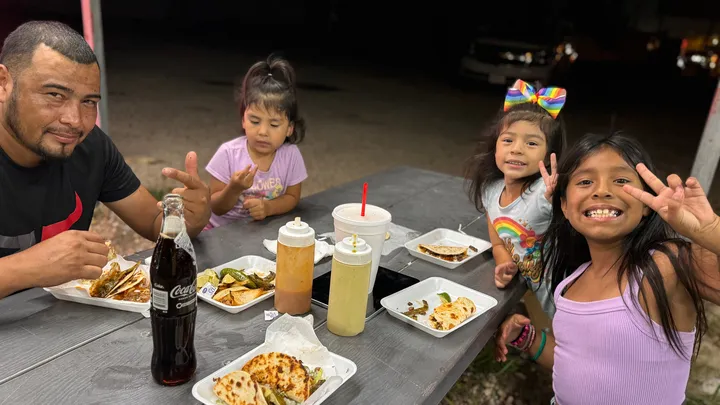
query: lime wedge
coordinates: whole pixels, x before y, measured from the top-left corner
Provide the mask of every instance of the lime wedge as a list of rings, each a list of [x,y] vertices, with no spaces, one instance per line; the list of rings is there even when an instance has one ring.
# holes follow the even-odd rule
[[[441,302],[446,303],[450,303],[451,301],[451,299],[448,293],[444,292],[436,294],[440,297]]]
[[[206,283],[210,282],[214,287],[218,286],[220,280],[216,272],[211,269],[207,269],[198,275],[197,282],[197,291],[199,291]]]

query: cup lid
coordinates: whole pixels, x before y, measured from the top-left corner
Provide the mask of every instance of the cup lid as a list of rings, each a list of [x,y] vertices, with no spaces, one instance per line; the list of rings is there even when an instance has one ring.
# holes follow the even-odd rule
[[[303,247],[312,245],[315,241],[315,231],[306,223],[301,221],[301,217],[296,217],[294,221],[290,221],[280,228],[278,238],[278,242],[286,246],[295,247]]]
[[[392,219],[390,212],[380,207],[369,204],[366,204],[365,212],[365,216],[361,215],[362,203],[349,203],[337,206],[332,213],[333,218],[337,219],[349,224],[359,226],[367,226],[384,225],[390,223]]]
[[[336,244],[333,257],[340,262],[351,265],[360,265],[370,263],[372,260],[372,248],[362,239],[357,236],[357,234],[353,234],[351,237],[347,237]]]

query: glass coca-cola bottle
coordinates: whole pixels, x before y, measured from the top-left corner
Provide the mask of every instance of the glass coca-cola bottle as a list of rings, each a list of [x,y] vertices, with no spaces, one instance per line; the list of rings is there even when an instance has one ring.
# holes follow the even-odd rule
[[[196,357],[194,343],[194,336],[196,313],[196,285],[197,269],[195,253],[186,229],[183,211],[183,201],[181,195],[169,194],[163,198],[163,218],[162,227],[154,250],[150,267],[150,277],[152,288],[151,311],[151,320],[153,340],[153,352],[151,366],[152,374],[157,383],[170,386],[182,384],[189,381],[194,375],[196,368]]]

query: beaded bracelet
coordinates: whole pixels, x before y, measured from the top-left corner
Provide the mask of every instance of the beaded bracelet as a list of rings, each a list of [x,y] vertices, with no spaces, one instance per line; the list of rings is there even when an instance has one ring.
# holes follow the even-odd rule
[[[529,337],[526,342],[526,344],[522,347],[521,351],[528,351],[534,342],[534,341],[536,337],[536,330],[534,326],[531,328],[531,332]]]
[[[531,327],[532,326],[528,324],[523,327],[520,334],[516,339],[509,343],[510,346],[514,347],[519,349],[525,342],[530,332]]]

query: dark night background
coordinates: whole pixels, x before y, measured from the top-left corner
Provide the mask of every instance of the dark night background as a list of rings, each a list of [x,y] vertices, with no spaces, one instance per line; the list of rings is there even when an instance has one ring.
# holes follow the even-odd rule
[[[133,120],[136,126],[143,126],[140,117],[118,115],[121,96],[138,101],[150,97],[124,89],[160,74],[166,78],[191,72],[205,85],[225,86],[224,94],[231,94],[230,85],[254,61],[276,51],[285,55],[298,70],[298,86],[310,104],[326,96],[351,100],[354,116],[380,108],[380,100],[390,100],[382,93],[397,85],[406,85],[428,96],[395,101],[406,108],[409,118],[422,116],[420,102],[462,112],[469,121],[440,135],[466,151],[501,102],[505,89],[516,77],[506,76],[504,85],[490,84],[490,76],[460,74],[461,60],[490,60],[497,65],[510,62],[496,60],[505,45],[479,46],[483,39],[532,43],[560,57],[543,83],[568,88],[568,103],[563,111],[571,140],[587,132],[628,131],[641,140],[660,164],[660,170],[689,174],[720,73],[720,2],[697,0],[606,0],[587,2],[565,0],[543,1],[518,0],[506,2],[417,2],[314,0],[238,1],[204,0],[102,1],[102,6],[111,113],[111,133],[121,120]],[[55,19],[68,23],[82,33],[80,0],[3,0],[0,6],[0,38],[28,19]],[[378,77],[388,81],[365,98],[349,89],[365,80]],[[323,83],[321,70],[353,74],[342,78],[343,85]],[[423,162],[426,167],[458,174],[461,168]],[[554,50],[572,43],[572,51]],[[129,154],[136,142],[130,142],[124,153]],[[154,65],[151,60],[163,59],[164,65]],[[320,125],[339,123],[332,119]],[[417,131],[406,126],[399,130]],[[449,98],[435,97],[439,92]]]
[[[102,1],[102,10],[111,108],[121,90],[112,84],[121,73],[147,71],[145,77],[152,77],[153,68],[143,60],[146,55],[185,62],[162,67],[180,72],[194,70],[206,72],[205,84],[232,86],[232,80],[243,74],[253,59],[263,58],[271,52],[282,52],[301,72],[304,67],[353,71],[358,79],[377,76],[418,87],[437,86],[466,100],[456,109],[470,109],[472,103],[483,124],[494,113],[506,87],[488,83],[489,76],[460,75],[460,60],[478,58],[467,53],[482,38],[536,43],[553,53],[558,45],[571,43],[577,58],[570,62],[570,51],[559,60],[543,83],[567,87],[569,96],[564,112],[572,139],[591,131],[629,130],[651,148],[656,159],[669,162],[660,169],[688,175],[720,73],[720,2],[697,0],[607,0],[583,2],[565,0],[543,1],[517,0],[509,2],[415,2],[315,0],[296,1],[282,0],[260,2],[207,0]],[[0,39],[22,22],[31,19],[57,19],[83,32],[79,0],[4,0],[0,6]],[[309,75],[299,75],[301,92],[344,91],[348,90],[306,79]],[[230,66],[238,55],[248,56],[247,65]],[[689,44],[701,42],[708,46],[681,52]],[[501,45],[493,45],[491,58],[496,58]],[[509,85],[515,77],[504,77]],[[444,137],[454,138],[456,130]],[[363,104],[369,108],[372,98]]]

